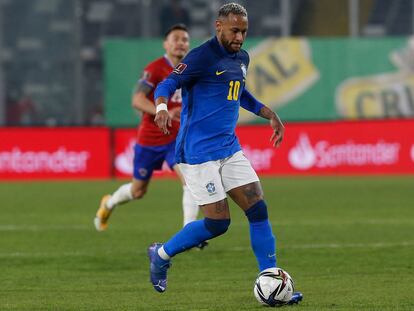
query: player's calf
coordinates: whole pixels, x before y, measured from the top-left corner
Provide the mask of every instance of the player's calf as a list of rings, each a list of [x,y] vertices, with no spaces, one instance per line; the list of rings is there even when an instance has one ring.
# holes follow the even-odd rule
[[[140,199],[144,197],[147,191],[146,189],[136,189],[132,188],[131,190],[132,198],[135,200]]]
[[[227,231],[231,221],[230,219],[217,219],[205,218],[204,221],[205,226],[210,233],[213,234],[211,238],[216,237],[223,234]]]
[[[275,237],[273,235],[271,226],[268,220],[267,206],[264,200],[260,200],[250,207],[245,213],[249,221],[251,245],[259,266],[259,271],[262,271],[268,268],[276,267]]]

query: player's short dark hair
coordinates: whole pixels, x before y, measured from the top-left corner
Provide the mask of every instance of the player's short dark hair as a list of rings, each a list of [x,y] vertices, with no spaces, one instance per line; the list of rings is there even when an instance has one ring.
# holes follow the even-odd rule
[[[240,15],[246,17],[247,17],[247,10],[241,5],[233,2],[231,3],[224,4],[223,7],[222,5],[218,12],[218,18],[223,17],[228,17],[230,13],[234,14],[235,15]]]
[[[164,36],[164,38],[167,38],[170,33],[175,30],[181,30],[187,32],[188,32],[188,29],[186,25],[182,23],[178,23],[173,25],[169,28],[168,29],[165,33]]]

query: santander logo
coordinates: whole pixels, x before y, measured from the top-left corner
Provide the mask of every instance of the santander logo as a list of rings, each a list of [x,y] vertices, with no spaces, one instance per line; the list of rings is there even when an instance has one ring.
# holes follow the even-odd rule
[[[401,145],[397,142],[386,142],[381,139],[372,143],[356,143],[351,140],[341,144],[332,144],[325,140],[321,140],[312,145],[309,137],[306,133],[301,133],[295,146],[289,151],[288,158],[290,164],[295,168],[299,170],[306,170],[314,167],[321,168],[333,168],[341,166],[359,167],[369,165],[374,166],[393,165],[398,162]],[[411,150],[411,155],[414,162],[414,145]]]
[[[115,159],[115,166],[117,170],[123,174],[130,175],[132,174],[133,170],[134,145],[135,143],[134,139],[131,139],[127,145],[123,152],[118,154]]]
[[[411,159],[414,163],[414,143],[411,147],[410,156],[411,154]]]
[[[299,137],[298,141],[295,147],[294,147],[289,151],[288,158],[289,163],[294,167],[300,170],[305,170],[310,168],[314,166],[316,162],[316,156],[315,152],[312,147],[308,136],[302,133]]]
[[[65,146],[60,146],[55,150],[51,151],[41,150],[22,150],[17,146],[9,150],[0,151],[0,173],[82,173],[87,171],[88,165],[88,161],[91,157],[90,151],[79,151],[67,150]]]
[[[115,160],[115,166],[116,170],[123,174],[128,175],[132,175],[134,170],[133,163],[134,157],[134,153],[135,139],[131,139],[125,147],[124,151],[116,155]],[[170,172],[172,171],[169,167],[165,160],[160,170],[166,172]],[[144,177],[147,173],[146,168],[140,168],[138,172]],[[154,171],[155,175],[158,170]]]

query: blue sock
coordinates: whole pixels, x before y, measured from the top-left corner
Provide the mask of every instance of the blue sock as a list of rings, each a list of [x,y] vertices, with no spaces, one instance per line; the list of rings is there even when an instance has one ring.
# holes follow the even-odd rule
[[[268,220],[267,207],[264,201],[260,200],[248,209],[245,213],[249,221],[250,227],[250,234],[251,246],[256,257],[260,272],[268,268],[276,267],[276,251],[275,253],[276,243],[275,238],[272,232],[271,226]]]
[[[171,257],[195,246],[202,242],[218,236],[226,232],[228,227],[230,223],[230,219],[225,219],[217,220],[206,218],[202,220],[193,221],[189,223],[168,241],[163,246],[166,253]]]

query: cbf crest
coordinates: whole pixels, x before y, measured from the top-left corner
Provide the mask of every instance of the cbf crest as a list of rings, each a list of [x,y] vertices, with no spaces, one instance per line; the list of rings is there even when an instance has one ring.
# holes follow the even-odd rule
[[[208,190],[209,195],[212,195],[216,193],[216,189],[214,183],[212,182],[210,182],[206,184],[206,187],[205,185],[207,192]]]
[[[247,72],[247,68],[245,64],[244,63],[240,63],[242,64],[240,65],[244,80],[246,78]]]

